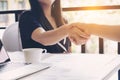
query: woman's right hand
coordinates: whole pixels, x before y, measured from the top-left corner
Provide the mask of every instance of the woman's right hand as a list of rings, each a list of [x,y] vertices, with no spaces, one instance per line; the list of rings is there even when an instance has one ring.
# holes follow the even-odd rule
[[[86,33],[84,29],[82,27],[84,26],[80,25],[80,23],[73,23],[69,25],[69,32],[68,36],[71,41],[72,42],[77,45],[81,45],[86,43],[90,37],[90,34]]]

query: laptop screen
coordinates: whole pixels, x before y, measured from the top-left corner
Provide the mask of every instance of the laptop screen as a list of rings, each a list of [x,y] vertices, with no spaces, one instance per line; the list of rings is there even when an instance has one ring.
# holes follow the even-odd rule
[[[0,64],[10,61],[10,59],[4,47],[3,46],[2,42],[1,41],[0,39]]]

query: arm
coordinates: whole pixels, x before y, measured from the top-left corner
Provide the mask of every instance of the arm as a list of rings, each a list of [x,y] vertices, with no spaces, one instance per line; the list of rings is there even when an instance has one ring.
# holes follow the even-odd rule
[[[32,36],[32,39],[46,46],[48,45],[52,45],[55,44],[64,38],[68,36],[68,31],[66,26],[62,27],[61,27],[54,30],[46,31],[42,28],[38,28],[35,30],[33,32],[31,38]]]
[[[87,32],[97,36],[99,36],[103,38],[106,38],[117,41],[120,41],[120,26],[116,25],[101,25],[93,24],[90,24],[86,25],[86,30]]]
[[[68,37],[74,30],[74,34],[78,34],[75,36],[74,35],[75,39],[79,39],[81,35],[82,34],[82,35],[87,36],[85,33],[82,33],[80,32],[82,31],[78,29],[77,30],[73,28],[72,23],[71,25],[65,24],[67,25],[64,25],[56,29],[48,31],[46,31],[42,28],[38,28],[33,31],[31,37],[31,38],[37,42],[38,42],[46,46],[51,45],[53,45],[60,41],[66,37]],[[81,33],[80,36],[78,33]],[[75,27],[75,24],[74,25]]]

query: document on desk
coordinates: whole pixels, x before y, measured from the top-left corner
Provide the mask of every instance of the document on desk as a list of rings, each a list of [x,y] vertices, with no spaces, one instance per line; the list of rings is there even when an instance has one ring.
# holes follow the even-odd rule
[[[37,73],[23,79],[21,80],[107,80],[110,76],[111,75],[116,71],[119,69],[120,65],[120,56],[116,55],[90,55],[92,54],[84,55],[77,54],[67,55],[69,54],[63,55],[60,54],[52,56],[45,60],[45,62],[48,62],[53,64],[53,66],[49,69],[39,73]]]

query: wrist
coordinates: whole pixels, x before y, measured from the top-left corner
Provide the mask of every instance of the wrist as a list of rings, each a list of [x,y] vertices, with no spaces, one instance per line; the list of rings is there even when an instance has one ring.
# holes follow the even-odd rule
[[[94,32],[94,24],[87,24],[87,26],[85,30],[85,32],[89,34],[93,34]]]
[[[64,31],[65,31],[67,36],[71,33],[71,31],[73,28],[74,27],[70,24],[65,24]]]
[[[65,36],[66,34],[67,38],[70,32],[70,28],[69,24],[64,24],[63,26],[62,24],[61,31],[62,32],[64,33]]]

